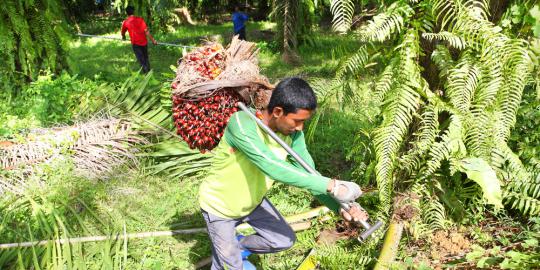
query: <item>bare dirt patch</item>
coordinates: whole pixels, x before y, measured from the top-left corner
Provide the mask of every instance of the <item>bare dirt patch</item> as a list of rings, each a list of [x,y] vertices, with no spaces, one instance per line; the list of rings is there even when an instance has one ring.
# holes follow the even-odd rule
[[[471,249],[471,243],[467,237],[463,234],[459,232],[455,231],[441,231],[436,232],[432,238],[432,242],[430,255],[433,260],[440,260],[444,258],[465,254]]]

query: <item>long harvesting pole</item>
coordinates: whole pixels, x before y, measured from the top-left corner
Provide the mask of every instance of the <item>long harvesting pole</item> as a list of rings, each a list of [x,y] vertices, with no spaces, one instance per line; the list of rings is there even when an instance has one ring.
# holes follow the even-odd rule
[[[97,38],[122,41],[127,41],[120,38],[107,36],[92,35],[88,34],[83,34],[81,33],[76,35],[82,37]],[[157,42],[157,44],[155,45],[169,46],[187,48],[197,48],[194,46],[190,46],[177,44],[161,42]]]

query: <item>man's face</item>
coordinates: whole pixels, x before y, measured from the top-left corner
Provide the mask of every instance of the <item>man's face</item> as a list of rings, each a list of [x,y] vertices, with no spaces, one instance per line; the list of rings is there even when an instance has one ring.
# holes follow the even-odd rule
[[[305,121],[309,119],[312,115],[312,111],[304,109],[299,109],[294,113],[285,114],[281,107],[275,107],[272,113],[272,117],[274,121],[277,131],[285,135],[289,135],[297,131],[303,130],[304,125]]]

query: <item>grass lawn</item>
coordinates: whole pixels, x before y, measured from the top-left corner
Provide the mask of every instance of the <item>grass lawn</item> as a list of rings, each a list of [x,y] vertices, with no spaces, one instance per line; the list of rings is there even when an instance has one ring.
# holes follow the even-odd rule
[[[169,179],[165,177],[153,176],[145,176],[141,171],[126,169],[123,175],[95,185],[86,187],[85,193],[93,196],[85,196],[85,202],[99,218],[103,222],[112,226],[108,231],[117,232],[122,232],[124,224],[128,233],[174,230],[178,229],[197,228],[205,226],[197,203],[197,192],[201,178],[193,177],[181,179]],[[209,241],[205,233],[182,235],[129,240],[129,252],[128,269],[192,269],[195,263],[211,255]],[[315,222],[313,228],[297,233],[297,242],[292,249],[279,253],[267,255],[254,255],[249,259],[261,269],[295,269],[314,245],[314,241],[322,226],[332,226],[329,222],[321,223]],[[312,207],[314,202],[308,192],[293,187],[276,184],[268,196],[282,214],[287,216],[307,211]],[[97,230],[94,216],[87,216],[87,226]]]
[[[247,36],[249,40],[257,43],[260,50],[260,63],[261,73],[275,81],[287,76],[322,77],[331,77],[335,71],[341,56],[354,52],[360,45],[352,38],[333,35],[321,32],[314,33],[311,45],[304,45],[299,47],[299,54],[303,62],[298,65],[289,65],[283,62],[274,42],[270,30],[275,26],[271,23],[265,22],[252,22],[247,25]],[[132,72],[136,72],[139,68],[129,42],[92,38],[85,38],[81,37],[70,44],[70,66],[73,73],[79,74],[83,77],[111,82],[123,82]],[[193,46],[197,46],[204,38],[219,34],[225,44],[229,42],[232,36],[232,23],[219,25],[180,26],[172,32],[164,34],[159,33],[154,35],[157,41]],[[165,81],[173,78],[177,60],[182,56],[182,49],[177,47],[154,46],[149,44],[149,57],[152,67],[160,80]],[[119,30],[103,29],[96,29],[97,25],[89,25],[81,24],[81,32],[120,38]]]

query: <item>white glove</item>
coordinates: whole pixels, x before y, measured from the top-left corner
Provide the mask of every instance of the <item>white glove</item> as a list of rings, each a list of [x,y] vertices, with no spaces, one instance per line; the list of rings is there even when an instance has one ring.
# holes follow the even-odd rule
[[[345,203],[354,202],[357,198],[361,196],[362,192],[360,188],[356,183],[347,181],[333,180],[334,182],[334,186],[331,191],[332,196],[339,202],[341,203]]]

